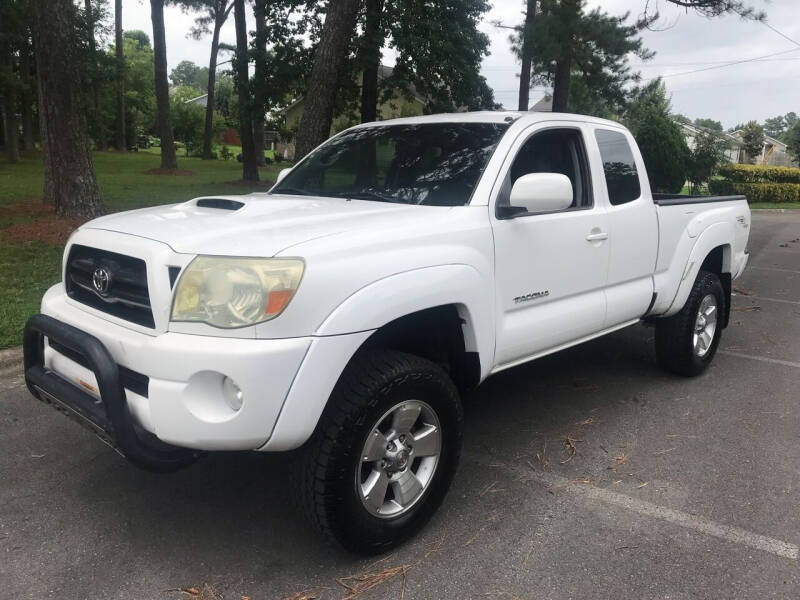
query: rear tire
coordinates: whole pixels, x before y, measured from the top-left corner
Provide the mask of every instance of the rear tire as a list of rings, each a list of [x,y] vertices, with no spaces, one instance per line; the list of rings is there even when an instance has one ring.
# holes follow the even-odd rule
[[[664,369],[685,376],[695,376],[704,372],[711,362],[716,352],[721,336],[725,311],[725,294],[719,278],[716,274],[706,271],[700,271],[684,307],[677,314],[657,321],[655,335],[657,363]]]
[[[406,353],[374,349],[356,356],[339,379],[311,439],[304,449],[301,489],[301,499],[309,515],[321,531],[352,552],[363,554],[378,554],[397,546],[420,530],[439,507],[450,485],[458,463],[462,434],[463,412],[456,387],[444,371],[432,362]]]

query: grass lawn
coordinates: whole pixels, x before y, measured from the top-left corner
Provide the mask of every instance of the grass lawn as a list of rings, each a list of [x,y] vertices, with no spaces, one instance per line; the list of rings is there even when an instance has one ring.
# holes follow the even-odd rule
[[[751,209],[785,209],[796,210],[800,209],[800,202],[790,202],[776,203],[763,202],[759,203],[751,203],[750,206]]]
[[[28,316],[36,312],[42,295],[49,286],[60,280],[60,264],[63,247],[63,224],[55,219],[41,204],[43,180],[43,165],[39,154],[24,154],[21,163],[12,164],[0,159],[0,349],[20,344],[23,326]],[[234,160],[206,161],[178,156],[178,168],[192,172],[187,175],[153,175],[146,172],[159,167],[159,155],[146,152],[122,154],[110,152],[95,152],[94,165],[103,199],[109,212],[184,201],[197,196],[221,194],[242,194],[265,189],[274,181],[278,171],[286,165],[273,165],[260,169],[262,182],[256,185],[244,185],[241,181],[241,164]],[[59,237],[51,234],[54,225],[62,231]],[[30,239],[19,239],[22,232],[30,232]]]

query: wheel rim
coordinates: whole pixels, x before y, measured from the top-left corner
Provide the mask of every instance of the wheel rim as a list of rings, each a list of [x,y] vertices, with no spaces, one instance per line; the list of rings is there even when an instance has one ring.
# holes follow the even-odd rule
[[[693,347],[695,354],[699,357],[703,357],[710,351],[714,338],[717,325],[717,301],[714,295],[708,294],[701,301],[696,318],[693,335]]]
[[[422,497],[432,482],[441,454],[441,431],[438,417],[435,412],[427,403],[417,400],[406,400],[389,409],[374,425],[367,436],[362,448],[359,463],[356,468],[356,490],[365,509],[371,514],[380,518],[394,518],[410,510]]]

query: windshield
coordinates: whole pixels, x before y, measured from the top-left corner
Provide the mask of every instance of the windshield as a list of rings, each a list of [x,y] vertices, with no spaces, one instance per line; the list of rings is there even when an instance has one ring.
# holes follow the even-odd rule
[[[359,128],[336,137],[313,152],[273,189],[271,193],[326,196],[400,203],[445,206],[460,206],[468,203],[487,162],[508,125],[504,123],[434,123],[418,125],[390,125]]]

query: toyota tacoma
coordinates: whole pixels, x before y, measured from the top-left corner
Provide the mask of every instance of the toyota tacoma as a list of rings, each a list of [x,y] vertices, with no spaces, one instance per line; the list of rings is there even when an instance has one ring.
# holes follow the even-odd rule
[[[190,465],[202,452],[223,451],[299,452],[301,497],[317,526],[352,551],[376,554],[400,543],[420,529],[443,501],[458,464],[463,424],[460,396],[497,372],[643,321],[654,325],[656,358],[665,369],[687,377],[702,374],[713,358],[729,318],[732,281],[746,268],[750,213],[745,197],[693,197],[652,195],[641,154],[631,134],[618,123],[578,115],[506,112],[481,112],[407,118],[360,125],[337,134],[280,175],[271,191],[240,196],[217,196],[100,217],[81,226],[68,240],[63,257],[63,281],[49,289],[24,332],[25,377],[32,395],[80,421],[136,466],[166,472]]]

